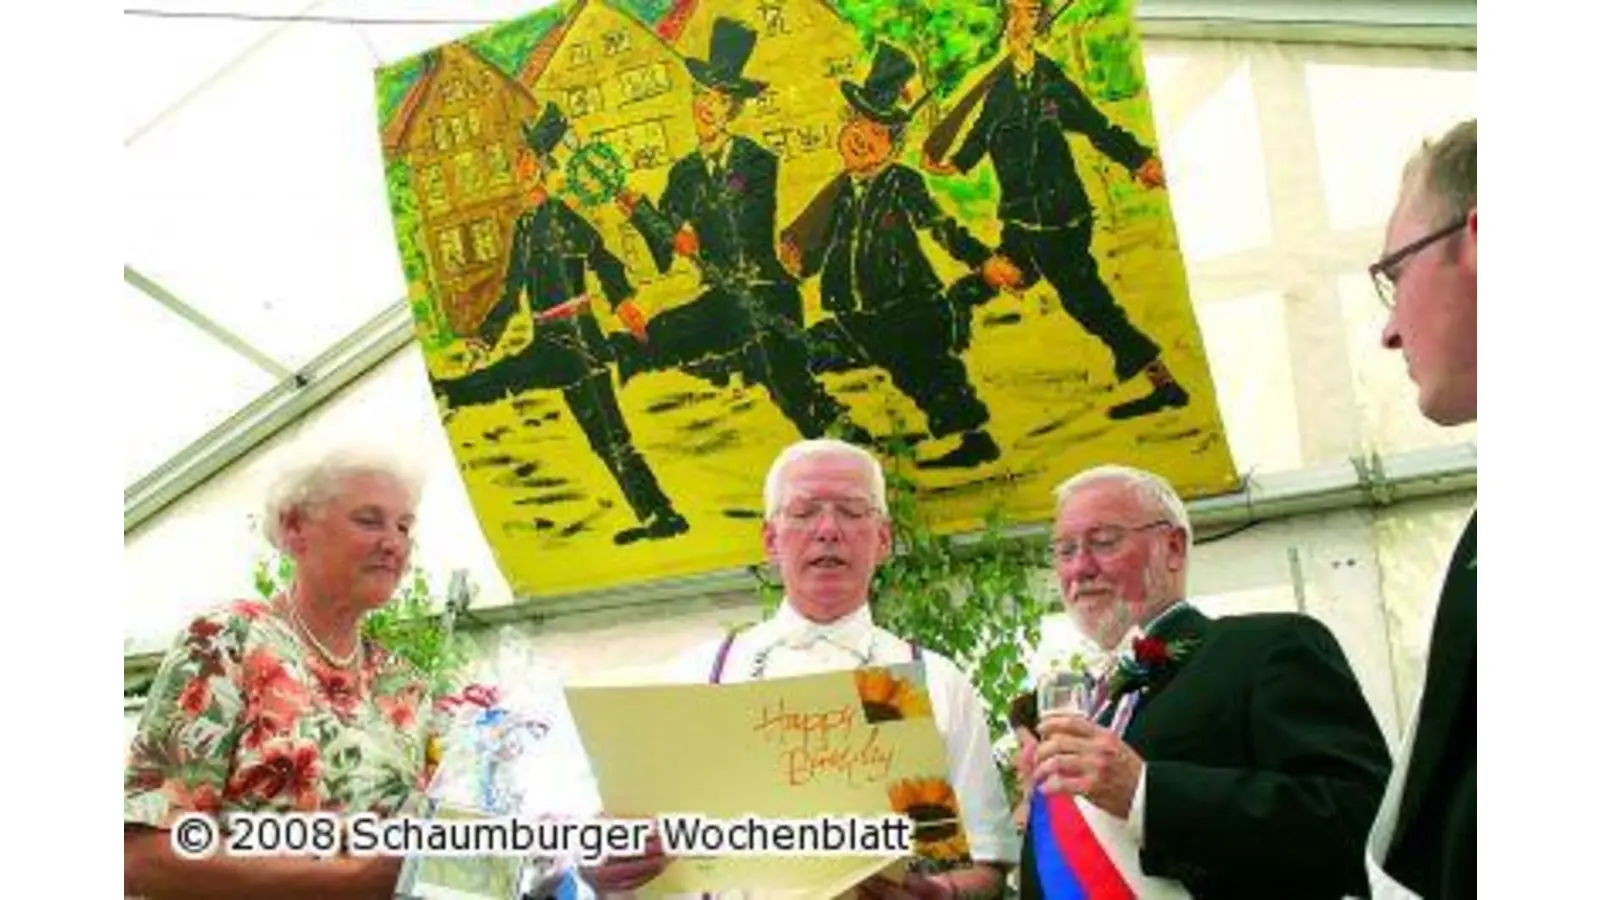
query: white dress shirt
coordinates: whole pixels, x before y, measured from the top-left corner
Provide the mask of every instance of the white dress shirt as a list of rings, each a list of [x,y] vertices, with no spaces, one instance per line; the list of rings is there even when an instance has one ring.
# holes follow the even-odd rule
[[[1138,847],[1144,847],[1144,817],[1146,778],[1146,766],[1141,764],[1140,773],[1134,794],[1131,800],[1129,814],[1126,820],[1129,831]],[[1136,627],[1130,630],[1119,644],[1114,659],[1132,655],[1132,647],[1135,640],[1143,637],[1161,621],[1167,618],[1180,609],[1189,607],[1186,601],[1179,601],[1161,612],[1142,628]]]
[[[1372,900],[1421,900],[1418,896],[1383,870],[1382,863],[1387,856],[1393,840],[1401,799],[1403,795],[1415,737],[1415,725],[1420,707],[1420,691],[1410,719],[1412,726],[1407,729],[1401,750],[1396,759],[1389,782],[1366,845],[1366,866],[1370,883]]]
[[[1021,848],[995,761],[982,704],[969,679],[943,656],[925,647],[921,649],[936,727],[944,740],[949,771],[974,861],[1016,864]],[[866,605],[834,622],[823,624],[808,621],[786,599],[775,615],[737,634],[722,667],[721,683],[735,683],[765,678],[795,676],[912,661],[909,643],[874,625]],[[672,664],[669,678],[680,683],[708,683],[723,640],[718,639],[689,651]]]
[[[1371,889],[1370,900],[1420,900],[1419,896],[1388,874],[1382,867],[1392,845],[1400,807],[1410,766],[1422,701],[1426,688],[1426,657],[1423,661],[1424,679],[1414,698],[1399,752],[1395,756],[1386,790],[1368,837],[1365,860]],[[1441,596],[1449,571],[1447,566],[1439,576],[1434,592],[1435,597]],[[1429,614],[1424,633],[1432,636],[1437,614],[1437,606]]]

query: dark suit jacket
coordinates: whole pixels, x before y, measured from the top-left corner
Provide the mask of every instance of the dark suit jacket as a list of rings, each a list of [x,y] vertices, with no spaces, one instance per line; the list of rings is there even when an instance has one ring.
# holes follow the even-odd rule
[[[1426,900],[1452,900],[1476,896],[1476,518],[1474,514],[1458,543],[1444,583],[1432,633],[1423,692],[1393,836],[1383,869]]]
[[[768,282],[793,282],[776,257],[775,226],[778,157],[746,137],[733,135],[725,169],[713,180],[701,151],[695,151],[677,161],[671,169],[658,208],[642,201],[634,210],[633,221],[643,235],[659,268],[664,272],[672,265],[672,237],[686,221],[692,224],[700,240],[700,257],[721,273],[739,271]]]
[[[1147,875],[1180,879],[1197,898],[1259,898],[1313,900],[1365,893],[1364,846],[1391,767],[1385,741],[1337,641],[1321,622],[1299,614],[1265,614],[1211,619],[1187,607],[1158,622],[1151,634],[1166,640],[1193,639],[1198,646],[1168,674],[1151,684],[1123,737],[1145,761],[1144,836],[1141,864]],[[1024,846],[1023,898],[1040,896],[1032,877],[1031,847]]]
[[[1092,212],[1066,136],[1069,131],[1085,135],[1098,150],[1130,170],[1135,170],[1153,155],[1128,132],[1112,124],[1055,62],[1041,55],[1037,57],[1025,91],[1011,60],[1000,64],[1004,67],[985,98],[983,110],[950,162],[965,173],[989,154],[1002,189],[998,215],[1002,221],[1042,226],[1060,226]]]
[[[920,172],[895,162],[863,185],[845,176],[836,189],[823,243],[803,256],[803,276],[822,270],[822,307],[833,313],[879,310],[905,301],[926,301],[944,290],[920,242],[919,232],[926,230],[955,258],[973,268],[981,265],[993,252],[935,203]]]
[[[492,345],[498,341],[518,307],[518,297],[526,292],[531,313],[549,310],[585,292],[585,268],[595,272],[606,299],[615,305],[633,294],[623,263],[606,248],[596,228],[556,198],[552,198],[519,216],[515,225],[507,273],[501,298],[485,317],[478,334]],[[524,354],[531,354],[539,361],[538,386],[553,387],[575,382],[612,359],[610,348],[592,314],[585,312],[571,318],[534,325],[533,339]]]

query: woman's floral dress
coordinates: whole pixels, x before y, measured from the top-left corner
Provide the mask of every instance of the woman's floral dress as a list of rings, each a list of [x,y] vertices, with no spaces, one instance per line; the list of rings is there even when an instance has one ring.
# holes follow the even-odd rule
[[[372,812],[386,816],[414,812],[424,777],[429,703],[425,682],[411,665],[368,640],[360,667],[339,670],[308,649],[273,608],[260,602],[238,601],[194,619],[162,661],[130,749],[125,776],[125,822],[165,828],[184,813]]]

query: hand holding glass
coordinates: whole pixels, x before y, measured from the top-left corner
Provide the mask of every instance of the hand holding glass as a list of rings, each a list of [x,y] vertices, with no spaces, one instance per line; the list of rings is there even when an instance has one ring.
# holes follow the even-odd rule
[[[1037,694],[1038,712],[1040,719],[1053,715],[1074,715],[1088,718],[1094,713],[1091,707],[1096,691],[1096,680],[1087,673],[1062,669],[1048,672],[1041,679]]]

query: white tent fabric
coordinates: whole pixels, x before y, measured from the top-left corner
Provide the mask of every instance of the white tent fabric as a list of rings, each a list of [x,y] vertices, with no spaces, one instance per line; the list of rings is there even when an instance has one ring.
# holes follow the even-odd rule
[[[120,44],[128,56],[118,75],[123,97],[126,263],[183,302],[292,372],[403,296],[405,291],[389,217],[377,131],[374,69],[538,7],[530,2],[387,2],[260,0],[224,3],[191,2],[162,3],[159,9],[177,12],[222,11],[242,15],[453,20],[458,24],[400,25],[123,16]],[[129,288],[123,322],[138,354],[121,389],[146,410],[128,422],[125,483],[131,483],[271,385],[275,378],[183,321],[152,321],[152,309],[174,318]]]

